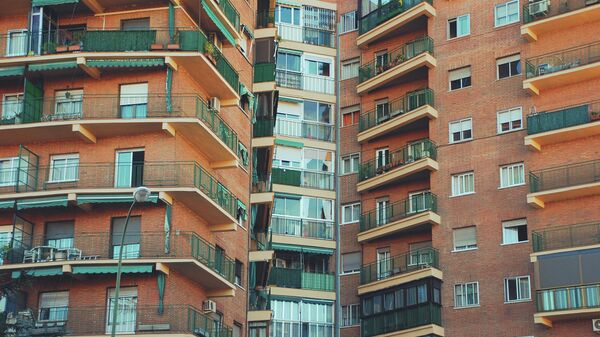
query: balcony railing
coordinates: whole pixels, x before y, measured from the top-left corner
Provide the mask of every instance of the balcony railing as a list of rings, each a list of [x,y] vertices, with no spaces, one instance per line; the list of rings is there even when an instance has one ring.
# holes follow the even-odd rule
[[[430,158],[435,160],[437,156],[437,147],[431,140],[423,140],[409,144],[393,152],[389,152],[377,158],[361,163],[359,167],[359,180],[364,181],[384,173],[419,160],[425,158]]]
[[[552,0],[540,0],[528,3],[523,6],[523,20],[524,24],[540,20],[575,11],[590,6],[586,4],[590,1],[588,0],[574,0],[560,1],[554,1],[554,6],[551,5]]]
[[[600,159],[586,162],[561,166],[537,171],[533,171],[529,173],[530,192],[533,193],[555,189],[580,185],[598,182],[600,175]]]
[[[319,172],[290,168],[272,168],[272,183],[286,185],[309,188],[325,190],[334,190],[335,184],[335,177],[333,172]]]
[[[363,34],[371,30],[379,25],[417,5],[424,2],[431,4],[433,4],[433,0],[406,0],[402,1],[390,1],[359,19],[359,34]]]
[[[335,140],[335,131],[332,125],[306,121],[301,121],[278,118],[275,128],[275,133],[278,135],[299,138],[304,138],[332,142]]]
[[[529,135],[581,125],[600,120],[600,101],[594,101],[582,105],[535,114],[527,115],[527,126]]]
[[[334,230],[334,225],[333,221],[289,217],[278,215],[273,215],[271,221],[271,230],[273,234],[283,235],[307,238],[329,240],[333,240]]]
[[[424,248],[405,253],[369,264],[365,265],[361,268],[361,284],[366,284],[400,275],[425,268],[431,267],[439,269],[439,254],[437,250],[432,248]]]
[[[271,82],[275,81],[275,70],[276,66],[275,63],[259,63],[255,64],[254,71],[254,83]]]
[[[532,232],[532,237],[533,251],[537,252],[569,248],[600,244],[600,223],[586,223],[584,224],[580,224],[550,228],[543,230]]]
[[[334,291],[335,273],[316,273],[306,272],[301,269],[284,268],[274,267],[271,270],[269,283],[274,286],[290,288],[324,291]]]
[[[268,28],[274,27],[275,20],[275,16],[274,11],[270,10],[259,10],[261,11],[257,11],[257,29]]]
[[[252,234],[252,238],[256,243],[256,247],[258,251],[267,251],[272,249],[272,233],[270,232],[261,232],[259,233],[254,233]]]
[[[265,119],[257,119],[257,120],[253,125],[253,137],[257,138],[262,137],[272,137],[274,134],[275,123],[275,119],[269,118]]]
[[[270,289],[264,289],[262,290],[250,290],[249,295],[249,311],[271,310],[270,305],[271,299]]]
[[[277,24],[278,34],[283,40],[293,41],[302,43],[332,48],[335,48],[335,32],[329,30],[316,28],[281,24]]]
[[[369,129],[386,122],[392,119],[403,115],[409,112],[425,105],[434,106],[434,95],[431,89],[426,88],[421,90],[410,92],[403,97],[398,98],[365,113],[360,116],[359,125],[359,131],[361,132]]]
[[[359,83],[364,82],[389,70],[423,53],[428,53],[433,55],[433,40],[429,37],[425,37],[409,42],[391,51],[384,55],[379,56],[367,63],[360,66],[359,71]]]
[[[235,27],[236,31],[240,31],[240,14],[230,1],[231,0],[218,0],[220,1],[216,1],[230,23]]]
[[[276,72],[276,84],[279,86],[294,89],[308,91],[325,94],[332,95],[335,93],[335,82],[333,78],[314,75],[303,74],[299,72],[277,69]]]
[[[252,193],[263,193],[272,192],[272,186],[270,173],[266,172],[268,173],[257,173],[253,175],[252,186]]]
[[[600,308],[600,284],[594,284],[592,285],[559,288],[542,290],[536,290],[536,296],[537,312],[546,312],[570,310],[589,309],[593,309]]]
[[[600,62],[600,42],[588,45],[574,48],[547,54],[532,58],[526,60],[526,78],[532,78],[553,73],[586,65],[591,64],[596,62]]]
[[[0,125],[21,124],[39,122],[57,122],[78,120],[125,119],[131,120],[153,118],[187,118],[192,117],[200,119],[209,129],[235,153],[237,153],[238,144],[238,136],[228,124],[221,118],[216,110],[209,108],[208,104],[200,97],[192,94],[177,94],[168,96],[163,94],[149,94],[145,96],[91,95],[86,95],[68,98],[50,98],[22,100],[15,102],[6,102],[0,105]]]
[[[403,330],[425,325],[434,324],[441,326],[441,305],[433,303],[424,303],[397,310],[385,312],[373,316],[361,319],[361,337],[369,337]]]
[[[382,208],[372,210],[362,214],[360,220],[360,231],[362,232],[388,224],[427,211],[437,212],[437,195],[430,193],[425,193],[425,194],[402,200],[388,205]]]

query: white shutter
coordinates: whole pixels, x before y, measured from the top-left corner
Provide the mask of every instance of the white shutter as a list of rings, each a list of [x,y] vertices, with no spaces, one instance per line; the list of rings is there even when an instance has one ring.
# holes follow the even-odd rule
[[[463,78],[470,77],[471,75],[471,68],[470,66],[462,68],[449,71],[449,75],[450,81],[451,81]]]
[[[42,293],[40,297],[39,307],[40,309],[49,308],[67,307],[69,303],[69,291],[64,291],[62,292],[52,292]]]
[[[520,60],[520,54],[515,54],[517,55],[514,55],[497,59],[497,65],[504,64],[511,62]]]
[[[466,247],[476,245],[476,227],[472,227],[462,228],[454,230],[454,247]]]
[[[303,150],[294,148],[288,147],[278,146],[276,149],[275,158],[279,160],[284,160],[294,162],[298,162],[298,163],[302,162],[302,151]]]
[[[147,104],[148,98],[148,83],[138,83],[140,84],[135,84],[121,85],[120,90],[120,106],[126,105]]]

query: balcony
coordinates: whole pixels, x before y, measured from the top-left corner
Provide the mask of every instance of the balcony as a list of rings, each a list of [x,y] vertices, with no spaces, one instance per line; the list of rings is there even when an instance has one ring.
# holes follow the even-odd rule
[[[333,172],[318,172],[306,170],[289,168],[278,168],[274,167],[272,170],[272,174],[271,178],[273,184],[277,184],[291,186],[314,189],[333,191],[335,187],[335,176]]]
[[[82,138],[86,141],[94,143],[100,138],[163,131],[170,135],[182,135],[207,156],[213,167],[237,167],[238,137],[232,128],[222,120],[217,111],[209,108],[207,103],[200,97],[192,94],[185,95],[181,94],[168,95],[160,94],[150,94],[142,97],[121,97],[117,95],[86,95],[70,98],[44,98],[0,104],[0,145],[12,145],[33,142],[48,142],[58,140],[73,140]]]
[[[360,230],[357,238],[360,243],[365,242],[400,233],[422,226],[439,225],[441,221],[440,217],[437,213],[437,196],[431,193],[426,194],[403,200],[390,204],[380,209],[375,209],[362,214],[360,220]]]
[[[592,284],[588,285],[538,290],[536,292],[536,298],[537,312],[534,316],[534,322],[551,328],[554,321],[596,318],[600,311],[600,284]]]
[[[594,22],[600,21],[600,8],[599,3],[593,0],[570,0],[562,2],[554,1],[554,6],[551,0],[540,0],[535,2],[531,2],[523,6],[523,24],[521,27],[521,35],[530,42],[537,41],[540,36],[555,32],[565,31],[574,26],[582,25]]]
[[[437,146],[428,139],[406,145],[395,151],[386,153],[380,157],[361,163],[359,167],[359,182],[357,185],[357,191],[360,192],[370,190],[394,183],[432,171],[437,171],[439,166],[436,160],[437,154]]]
[[[186,16],[190,17],[193,21],[199,23],[204,28],[210,31],[218,31],[226,38],[225,41],[235,47],[241,38],[241,27],[240,14],[230,0],[223,1],[219,0],[169,0],[176,6],[180,6],[183,10]],[[116,1],[114,0],[105,0],[108,1]]]
[[[292,236],[300,238],[306,238],[322,240],[334,240],[334,222],[331,220],[319,220],[303,218],[290,217],[278,215],[273,215],[271,221],[271,230],[273,234],[279,235]]]
[[[255,64],[254,71],[254,83],[273,82],[275,81],[275,73],[276,63],[259,63]]]
[[[544,90],[561,87],[571,84],[585,81],[600,77],[600,42],[575,48],[547,54],[526,60],[526,79],[523,83],[523,87],[531,94],[539,95]]]
[[[432,89],[424,89],[411,92],[400,98],[389,102],[365,113],[360,116],[358,142],[365,142],[385,135],[396,131],[419,121],[438,118],[438,113],[434,107],[434,97]]]
[[[595,160],[586,162],[566,165],[537,171],[530,172],[529,176],[530,192],[527,196],[527,202],[532,206],[538,208],[544,208],[546,202],[552,202],[600,194],[600,160]]]
[[[335,48],[335,32],[330,30],[308,27],[283,24],[276,24],[277,30],[279,36],[282,40],[282,47],[300,50],[315,51],[314,50],[302,45],[307,45],[331,48]],[[297,43],[287,46],[286,46],[286,42],[295,42]],[[335,56],[334,52],[333,56]]]
[[[265,9],[261,10],[257,10],[257,21],[256,25],[257,29],[274,28],[275,26],[275,11],[270,9]]]
[[[288,90],[280,90],[281,96],[302,97],[314,100],[318,100],[330,103],[335,103],[335,82],[333,78],[321,76],[304,74],[299,72],[290,71],[286,70],[276,69],[276,85],[280,87],[290,89]]]
[[[333,125],[308,121],[301,121],[278,118],[275,127],[275,134],[281,136],[306,139],[329,142],[335,142],[335,130]]]
[[[401,309],[386,312],[370,317],[361,319],[361,337],[371,337],[375,336],[388,337],[434,336],[444,336],[444,330],[441,326],[441,305],[433,303],[424,303]]]
[[[259,322],[270,321],[272,317],[272,313],[270,305],[271,297],[270,290],[266,289],[259,290],[250,290],[249,295],[249,301],[248,322]]]
[[[150,188],[166,202],[172,203],[172,198],[180,201],[207,221],[212,231],[228,231],[237,229],[237,198],[224,186],[196,162],[163,162],[125,163],[121,164],[111,163],[82,163],[60,167],[45,166],[39,167],[31,162],[25,167],[18,169],[6,169],[1,173],[14,177],[15,181],[0,188],[0,200],[7,201],[17,199],[65,196],[65,201],[70,200],[82,205],[80,198],[88,195],[100,197],[104,195],[109,196],[120,193],[130,194],[136,186],[145,186]]]
[[[424,17],[431,18],[436,16],[436,12],[432,5],[433,0],[410,0],[401,2],[391,1],[359,19],[359,36],[356,43],[360,47],[367,47],[369,43],[375,42],[389,35],[394,35],[397,31],[412,25],[418,25],[427,26],[427,22],[422,19]]]
[[[429,37],[425,37],[407,43],[391,51],[384,55],[377,57],[359,68],[359,84],[357,87],[357,95],[365,94],[393,83],[409,76],[419,76],[428,77],[427,69],[434,68],[437,62],[433,55],[433,40]]]
[[[333,292],[335,285],[335,273],[320,273],[306,272],[300,269],[273,267],[270,275],[269,284],[276,287],[300,289],[327,292]],[[292,293],[290,290],[290,296]]]
[[[261,174],[255,174],[253,177],[251,193],[251,204],[273,204],[274,200],[274,194],[272,188],[271,177],[269,172]]]
[[[536,150],[541,151],[543,146],[584,138],[600,134],[600,101],[595,101],[572,107],[535,114],[527,116],[527,120],[528,136],[525,137],[525,144],[531,148]]]
[[[586,223],[567,226],[560,226],[532,232],[533,255],[537,256],[542,254],[546,254],[567,251],[586,249],[600,245],[600,223]]]
[[[439,254],[437,250],[432,248],[424,248],[417,250],[405,253],[386,259],[365,265],[361,269],[361,275],[360,280],[361,284],[358,288],[358,296],[374,292],[429,277],[435,277],[442,280],[442,273],[439,269]]]

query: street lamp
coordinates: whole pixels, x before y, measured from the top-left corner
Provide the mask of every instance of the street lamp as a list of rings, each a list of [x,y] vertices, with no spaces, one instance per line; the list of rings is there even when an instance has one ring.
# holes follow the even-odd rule
[[[143,202],[147,201],[150,195],[150,189],[140,186],[133,192],[133,201],[128,211],[123,230],[119,251],[119,255],[117,269],[116,283],[114,297],[113,311],[112,320],[111,337],[115,337],[116,333],[117,320],[118,316],[118,306],[119,294],[122,270],[122,265],[123,249],[127,227],[129,222],[131,213],[135,204],[138,202]]]

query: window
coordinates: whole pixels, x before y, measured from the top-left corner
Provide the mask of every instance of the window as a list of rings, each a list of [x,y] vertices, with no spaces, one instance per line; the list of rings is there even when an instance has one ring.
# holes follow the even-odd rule
[[[353,253],[346,253],[341,255],[342,265],[342,274],[347,274],[356,273],[360,272],[361,266],[361,252],[355,252]]]
[[[449,143],[455,143],[459,142],[473,139],[472,130],[472,118],[468,118],[457,121],[450,122],[449,127]]]
[[[498,134],[502,133],[509,132],[522,129],[522,107],[513,108],[497,112]]]
[[[293,25],[301,25],[300,18],[300,7],[293,7],[281,6],[277,5],[275,11],[275,23],[281,23]]]
[[[0,159],[0,186],[11,186],[16,185],[17,181],[18,171],[18,163],[19,159],[17,156],[12,158],[6,158]]]
[[[121,23],[121,29],[124,30],[141,30],[146,31],[150,30],[150,18],[142,18],[138,19],[132,19],[122,20]]]
[[[342,208],[342,224],[354,223],[359,221],[360,217],[360,213],[361,205],[360,203],[353,203],[355,204],[343,205]]]
[[[148,96],[148,83],[139,83],[137,84],[128,84],[120,86],[120,118],[146,118],[147,114]]]
[[[141,216],[132,216],[130,219],[128,224],[123,247],[123,259],[134,259],[140,257],[140,244],[141,240],[140,236],[141,226]],[[120,245],[126,219],[127,218],[122,217],[112,219],[111,237],[112,249],[112,257],[116,259],[120,253]]]
[[[45,245],[59,249],[64,249],[73,248],[74,232],[74,221],[62,221],[60,222],[50,222],[46,224],[45,233]]]
[[[136,323],[138,295],[137,287],[128,287],[126,288],[121,288],[119,294],[117,308],[116,332],[124,334],[127,333],[135,333],[137,325]],[[115,289],[109,289],[107,303],[107,307],[106,331],[108,332],[112,330],[113,314],[114,316],[113,310],[115,302]]]
[[[342,14],[340,19],[341,23],[341,29],[340,34],[356,30],[358,29],[358,22],[357,18],[356,11],[346,13]]]
[[[497,78],[500,79],[515,76],[521,74],[521,70],[520,55],[518,54],[516,55],[510,56],[502,58],[496,60],[497,68]]]
[[[528,242],[527,223],[527,219],[516,219],[518,220],[504,221],[502,222],[503,240],[503,244],[510,244]]]
[[[296,197],[276,196],[274,202],[274,208],[273,213],[279,215],[284,215],[300,217],[300,205],[301,201],[300,197]]]
[[[478,282],[469,282],[471,283],[457,284],[455,286],[455,308],[459,308],[470,307],[479,305],[479,286]]]
[[[332,108],[330,104],[312,101],[306,100],[303,103],[303,120],[308,121],[316,122],[326,124],[331,124],[331,112]],[[295,116],[290,114],[288,117]]]
[[[462,68],[449,71],[449,75],[450,91],[472,86],[471,85],[471,66]]]
[[[530,276],[522,276],[518,277],[513,277],[504,279],[504,284],[505,302],[511,302],[526,301],[531,300],[530,285]]]
[[[72,182],[78,180],[79,158],[79,154],[69,154],[67,155],[59,155],[51,156],[50,163],[51,161],[48,183]]]
[[[345,156],[341,157],[342,163],[342,167],[341,169],[343,174],[357,173],[359,168],[360,156],[359,152],[358,153],[352,154]]]
[[[355,59],[347,60],[342,62],[341,77],[342,80],[358,77],[358,71],[360,64],[359,60],[360,59],[356,58]]]
[[[514,164],[507,165],[500,167],[500,188],[504,188],[523,185],[525,184],[524,167],[524,163],[516,163]]]
[[[458,196],[470,194],[475,193],[474,188],[474,172],[469,172],[452,175],[452,196]]]
[[[312,60],[308,60],[308,58],[305,62],[306,69],[305,70],[307,74],[314,75],[329,77],[331,73],[330,70],[331,66],[330,63],[322,61]]]
[[[143,149],[136,149],[134,150],[127,150],[117,151],[116,156],[115,173],[115,187],[125,188],[143,186],[143,173],[144,169],[145,153]]]
[[[346,327],[359,325],[360,323],[359,312],[359,304],[351,304],[346,306],[342,306],[342,320],[341,327]]]
[[[301,72],[300,61],[301,59],[301,55],[294,53],[290,53],[282,51],[279,51],[277,57],[277,64],[276,68],[280,70],[284,70],[296,72]]]
[[[248,323],[249,327],[249,330],[248,337],[267,337],[267,323],[263,322],[250,322]]]
[[[463,251],[468,250],[477,249],[476,230],[476,226],[467,227],[463,228],[455,229],[453,231],[454,251]]]
[[[236,322],[235,321],[232,327],[232,337],[242,337],[242,331],[243,327],[241,323]]]
[[[244,266],[242,262],[236,259],[235,262],[235,284],[241,287],[243,286],[242,276],[243,274],[243,270]]]
[[[392,263],[390,250],[389,246],[384,248],[377,249],[376,257],[377,261],[377,279],[383,279],[391,276],[392,268]]]
[[[61,120],[66,119],[70,119],[81,118],[82,114],[83,98],[83,90],[65,90],[63,91],[57,91],[55,94],[55,110],[54,115],[52,118]]]
[[[18,124],[22,122],[23,102],[24,95],[21,93],[16,94],[7,94],[3,96],[2,105],[1,109],[0,124]]]
[[[7,47],[5,56],[9,57],[16,56],[23,56],[27,54],[28,44],[28,31],[23,29],[19,29],[15,30],[9,30],[7,36]]]
[[[409,208],[408,213],[422,212],[428,209],[431,201],[431,195],[429,190],[425,190],[427,191],[415,192],[410,193],[408,198],[409,202]]]
[[[452,19],[448,20],[448,39],[450,39],[465,36],[470,34],[470,14],[465,14]]]
[[[53,322],[63,322],[67,320],[68,309],[69,301],[69,291],[62,291],[60,292],[48,292],[40,294],[39,302],[39,306],[38,321]]]
[[[360,115],[360,111],[358,106],[355,106],[351,107],[343,108],[341,112],[342,116],[342,126],[347,126],[354,125],[359,123]]]
[[[513,0],[502,4],[496,5],[495,10],[495,26],[497,27],[520,21],[519,20],[519,0]]]

